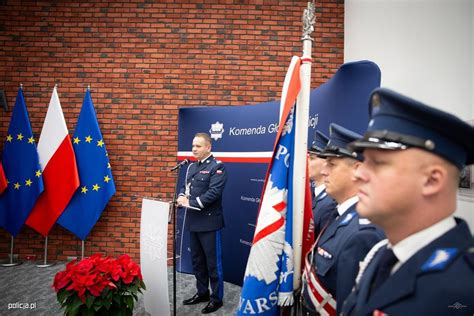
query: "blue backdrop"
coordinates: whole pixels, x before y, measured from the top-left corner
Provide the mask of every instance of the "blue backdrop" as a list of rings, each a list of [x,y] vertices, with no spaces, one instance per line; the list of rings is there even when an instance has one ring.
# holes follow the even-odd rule
[[[222,233],[224,280],[241,286],[254,232],[260,198],[268,163],[270,158],[278,128],[279,100],[255,105],[219,107],[180,108],[179,113],[178,159],[192,158],[191,151],[192,140],[196,132],[209,132],[213,138],[212,151],[216,157],[225,163],[228,174],[228,179],[223,199],[225,226]],[[317,129],[328,135],[329,124],[333,122],[363,134],[368,124],[368,99],[371,91],[380,85],[381,74],[377,65],[369,60],[343,64],[332,78],[318,88],[311,91],[308,139],[309,145]],[[177,218],[177,251],[180,258],[177,263],[178,271],[192,273],[188,235],[187,231],[182,231],[185,209],[178,209]],[[186,168],[182,168],[179,183],[183,183]]]

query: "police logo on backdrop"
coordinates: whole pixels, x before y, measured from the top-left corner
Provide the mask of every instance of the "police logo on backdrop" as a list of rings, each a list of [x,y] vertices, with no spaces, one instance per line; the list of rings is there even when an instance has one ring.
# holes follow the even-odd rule
[[[211,124],[211,128],[209,131],[211,138],[215,140],[216,141],[222,138],[222,136],[224,132],[223,123],[217,122],[213,124]]]

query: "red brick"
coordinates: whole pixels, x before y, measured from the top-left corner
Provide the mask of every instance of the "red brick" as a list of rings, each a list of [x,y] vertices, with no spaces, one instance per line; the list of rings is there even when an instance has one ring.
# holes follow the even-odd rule
[[[90,1],[55,1],[53,11],[49,2],[28,1],[28,6],[14,1],[4,1],[0,8],[0,78],[10,106],[9,111],[0,117],[0,140],[5,138],[18,86],[22,82],[35,138],[38,139],[54,84],[59,83],[59,94],[69,129],[73,132],[86,86],[91,85],[92,95],[111,163],[117,191],[85,242],[85,256],[97,252],[113,256],[127,253],[139,261],[140,210],[143,196],[171,201],[175,180],[166,172],[174,163],[177,150],[177,129],[178,109],[184,106],[253,104],[270,101],[269,92],[279,99],[286,68],[292,55],[301,53],[301,17],[307,2],[268,0],[242,1],[237,6],[233,0],[188,1],[178,0],[118,2]],[[331,77],[343,61],[344,27],[344,3],[339,0],[321,0],[316,3],[318,7],[313,46],[312,88],[317,87]],[[65,260],[69,256],[80,256],[81,242],[66,230],[56,225],[50,233],[48,261]],[[42,259],[44,238],[25,226],[15,240],[15,252],[23,256],[34,255]],[[6,257],[9,251],[10,236],[4,231],[0,231],[0,257]]]

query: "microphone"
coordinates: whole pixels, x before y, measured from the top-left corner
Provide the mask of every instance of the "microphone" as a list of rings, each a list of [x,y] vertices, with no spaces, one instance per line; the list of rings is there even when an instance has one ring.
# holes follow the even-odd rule
[[[185,159],[179,163],[171,169],[169,170],[172,171],[173,171],[179,168],[180,168],[185,165],[189,163],[189,160],[187,159]]]

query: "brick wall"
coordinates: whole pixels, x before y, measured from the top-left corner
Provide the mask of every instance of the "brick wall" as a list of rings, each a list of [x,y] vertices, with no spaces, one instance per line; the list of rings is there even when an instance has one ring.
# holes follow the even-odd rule
[[[178,107],[183,106],[227,106],[259,103],[278,99],[286,70],[292,55],[301,55],[301,16],[307,1],[248,0],[170,1],[131,0],[123,1],[0,1],[0,89],[5,90],[9,106],[8,112],[0,111],[0,139],[3,146],[18,86],[22,82],[34,135],[38,139],[53,87],[56,83],[68,127],[73,134],[86,86],[90,85],[99,122],[108,151],[117,191],[86,241],[86,256],[99,251],[114,256],[125,252],[139,260],[139,232],[141,200],[144,196],[171,201],[174,180],[167,170],[176,162]],[[343,62],[344,0],[317,0],[317,19],[313,55],[312,89],[324,83]],[[80,255],[80,240],[56,224],[49,236],[49,259],[54,261]],[[15,241],[15,251],[23,260],[28,254],[42,258],[44,238],[25,226]],[[0,257],[7,258],[11,238],[4,230],[0,230]]]

